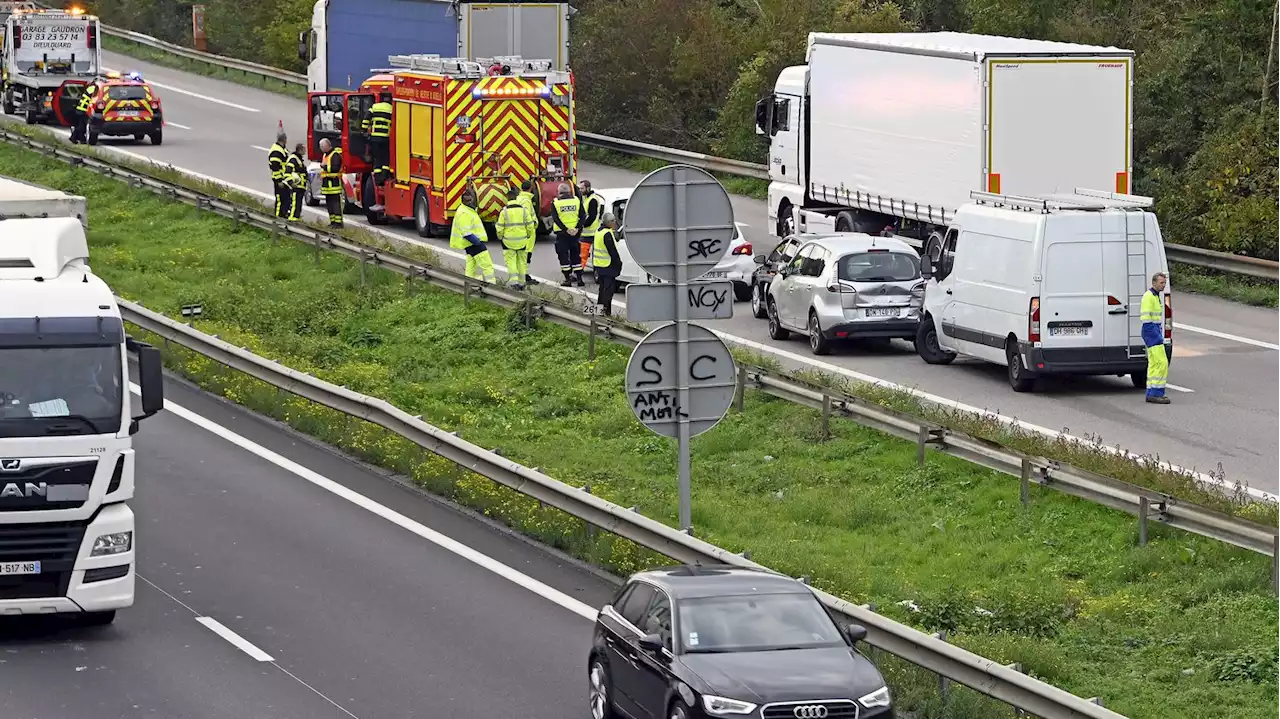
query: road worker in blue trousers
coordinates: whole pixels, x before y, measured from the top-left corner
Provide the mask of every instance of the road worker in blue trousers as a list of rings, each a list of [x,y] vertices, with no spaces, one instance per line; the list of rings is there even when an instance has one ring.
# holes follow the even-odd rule
[[[1146,387],[1146,402],[1157,404],[1170,404],[1171,400],[1165,396],[1169,365],[1164,342],[1164,325],[1165,313],[1162,295],[1167,283],[1166,274],[1159,272],[1152,276],[1151,288],[1144,294],[1141,303],[1141,334],[1146,348],[1148,361]]]

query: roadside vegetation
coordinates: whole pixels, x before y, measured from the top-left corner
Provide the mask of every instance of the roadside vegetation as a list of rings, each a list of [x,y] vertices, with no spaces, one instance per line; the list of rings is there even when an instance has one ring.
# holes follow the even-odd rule
[[[1154,525],[1148,545],[1138,548],[1133,518],[1035,486],[1029,508],[1020,506],[1015,480],[953,458],[931,454],[925,467],[916,466],[915,447],[845,421],[833,421],[829,440],[819,436],[817,412],[749,391],[744,412],[731,412],[716,429],[694,440],[694,522],[697,535],[845,597],[928,631],[947,630],[949,640],[1003,663],[1020,662],[1025,671],[1082,696],[1102,696],[1108,706],[1130,717],[1263,719],[1277,714],[1277,606],[1266,557]],[[175,317],[182,304],[204,304],[200,328],[283,364],[383,399],[484,447],[669,524],[675,517],[674,446],[639,426],[622,396],[626,348],[602,342],[590,361],[582,334],[544,322],[527,331],[511,312],[427,286],[407,287],[403,277],[369,269],[363,283],[357,262],[292,243],[12,145],[0,143],[0,173],[87,196],[90,209],[91,265],[123,296]],[[203,386],[495,517],[542,540],[624,574],[661,560],[453,465],[374,427],[275,390],[178,348],[166,347],[168,366]],[[899,662],[884,662],[901,707],[929,717],[984,718],[1012,714],[970,691],[953,690],[947,707],[936,695],[936,678]]]

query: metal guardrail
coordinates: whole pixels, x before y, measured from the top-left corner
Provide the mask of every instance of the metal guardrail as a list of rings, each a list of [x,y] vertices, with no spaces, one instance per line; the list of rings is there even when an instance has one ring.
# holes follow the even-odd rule
[[[577,132],[578,143],[619,153],[671,162],[685,163],[708,171],[768,181],[770,177],[768,165],[720,157],[586,132]],[[229,57],[199,51],[163,41],[148,35],[105,25],[101,25],[105,34],[190,59],[272,79],[288,84],[308,85],[306,75]],[[1280,263],[1176,244],[1165,243],[1168,261],[1271,280],[1280,280]]]

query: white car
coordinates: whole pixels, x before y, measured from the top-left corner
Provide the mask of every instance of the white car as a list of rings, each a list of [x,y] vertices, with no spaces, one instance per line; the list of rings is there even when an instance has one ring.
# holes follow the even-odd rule
[[[700,278],[708,280],[715,279],[732,281],[737,302],[751,300],[751,281],[756,268],[752,244],[743,237],[742,223],[736,223],[735,233],[730,249],[712,271]],[[625,208],[634,188],[610,188],[595,190],[605,199],[606,211],[617,217],[619,228],[623,225]],[[627,248],[625,238],[620,236],[617,245],[623,264],[622,271],[618,279],[621,284],[647,282],[648,276],[636,263]],[[587,269],[592,270],[593,265],[589,261]]]

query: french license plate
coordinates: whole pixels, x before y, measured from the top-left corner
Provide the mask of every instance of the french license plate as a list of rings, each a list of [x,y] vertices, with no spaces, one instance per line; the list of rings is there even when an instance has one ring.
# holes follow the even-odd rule
[[[899,312],[898,308],[872,308],[865,311],[868,317],[896,317]]]
[[[725,278],[727,275],[727,273],[723,271],[710,271],[703,276],[709,278]]]
[[[1088,336],[1091,328],[1083,326],[1062,326],[1058,327],[1050,327],[1050,336]]]
[[[130,110],[121,110],[116,113],[117,117],[136,117],[140,115],[140,111]]]
[[[12,562],[0,563],[0,576],[21,575],[37,575],[41,573],[41,561],[30,561],[28,562]]]

